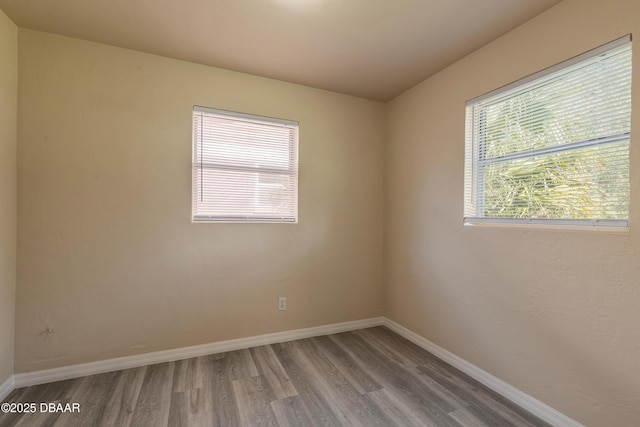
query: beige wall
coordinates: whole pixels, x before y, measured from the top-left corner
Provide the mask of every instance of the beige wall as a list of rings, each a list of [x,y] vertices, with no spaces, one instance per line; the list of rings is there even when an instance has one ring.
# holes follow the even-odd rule
[[[17,131],[17,94],[18,84],[17,80],[18,68],[17,28],[1,10],[0,13],[0,198],[0,386],[13,374],[14,322],[14,301],[15,291],[17,210],[16,157]]]
[[[16,373],[267,333],[381,316],[382,219],[384,104],[291,84],[29,30],[19,30],[19,210],[18,283],[16,309]],[[191,224],[191,113],[193,104],[300,121],[299,224]],[[277,296],[288,296],[288,310],[277,312]],[[55,331],[49,336],[44,332],[49,326]]]
[[[640,108],[633,107],[633,135],[631,143],[632,193],[629,233],[615,236],[606,232],[533,230],[521,228],[464,228],[462,224],[465,101],[628,33],[640,34],[640,3],[636,0],[568,0],[479,50],[395,99],[389,106],[388,177],[387,186],[385,315],[560,411],[589,426],[640,426],[640,133]],[[640,40],[635,42],[633,106],[640,106]]]
[[[19,34],[19,195],[18,285],[16,300],[16,373],[247,336],[376,316],[384,314],[588,426],[640,425],[640,333],[640,282],[640,173],[640,150],[632,139],[632,192],[630,230],[628,234],[462,227],[464,131],[464,101],[640,28],[640,4],[632,0],[568,0],[411,89],[387,106],[388,128],[382,104],[285,83],[27,30]],[[261,224],[190,224],[190,110],[194,104],[299,120],[301,124],[299,225]],[[0,271],[3,325],[11,325],[13,283],[11,242],[15,237],[15,214],[1,212]],[[0,167],[2,208],[15,202],[15,163]],[[0,382],[11,373],[11,328],[0,330]],[[0,15],[4,64],[6,41],[15,38],[15,27]],[[15,151],[15,129],[0,145],[2,163]],[[8,73],[0,67],[0,84],[15,92],[15,65]],[[15,102],[1,98],[0,119],[15,117]],[[383,211],[386,219],[384,296],[381,281]],[[277,296],[289,297],[289,310],[276,311]],[[636,107],[632,124],[636,130],[640,114]],[[640,103],[640,94],[634,84],[634,105]],[[640,67],[635,67],[634,82],[640,81]]]

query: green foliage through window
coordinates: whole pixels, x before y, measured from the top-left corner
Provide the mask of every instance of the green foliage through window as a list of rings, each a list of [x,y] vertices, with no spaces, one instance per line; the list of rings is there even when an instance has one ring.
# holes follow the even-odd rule
[[[631,41],[615,41],[613,47],[606,46],[585,54],[586,58],[559,66],[537,78],[528,78],[524,83],[511,85],[505,90],[467,103],[467,136],[465,166],[465,221],[496,219],[534,221],[555,220],[626,225],[629,203],[629,152],[631,105]]]

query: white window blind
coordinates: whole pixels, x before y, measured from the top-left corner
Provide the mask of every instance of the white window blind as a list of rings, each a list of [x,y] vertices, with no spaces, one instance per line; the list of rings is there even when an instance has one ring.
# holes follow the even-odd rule
[[[497,90],[466,102],[465,192],[464,215],[465,223],[488,222],[607,226],[627,226],[629,206],[629,152],[631,109],[631,39],[627,36]]]
[[[298,122],[264,117],[194,106],[193,113],[193,168],[192,205],[193,221],[260,222],[297,222],[298,156]]]

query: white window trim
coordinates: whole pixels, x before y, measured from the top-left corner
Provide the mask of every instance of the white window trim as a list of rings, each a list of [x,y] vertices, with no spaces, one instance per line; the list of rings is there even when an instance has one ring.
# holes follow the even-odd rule
[[[466,106],[468,106],[500,94],[546,76],[607,52],[611,50],[631,42],[631,35],[629,34],[588,51],[557,64],[527,76],[523,78],[496,89],[471,99],[466,102]]]
[[[492,228],[518,228],[575,231],[600,231],[615,234],[626,234],[629,230],[630,211],[627,219],[595,219],[591,220],[573,219],[538,219],[516,218],[470,217],[463,216],[463,226],[471,228],[475,227]],[[624,36],[579,55],[474,98],[468,100],[464,106],[469,107],[482,101],[519,87],[587,60],[629,43],[633,40],[630,34]],[[542,155],[569,151],[578,147],[582,148],[622,140],[630,139],[630,131],[619,134],[577,142],[576,143],[533,150],[532,153]],[[490,159],[484,164],[496,163],[500,161],[513,160],[520,157],[521,153],[515,153],[512,155],[502,156],[500,160]],[[471,125],[467,117],[465,139],[472,132]],[[477,166],[482,160],[473,161],[473,167]],[[466,189],[466,176],[465,179],[465,205],[467,201]],[[468,152],[467,141],[465,143],[465,156]],[[476,192],[482,190],[474,187],[471,191]],[[465,157],[465,175],[467,166]],[[631,186],[631,177],[628,182]],[[530,155],[521,157],[530,157]]]
[[[250,114],[199,106],[193,106],[193,113],[207,113],[219,116],[225,118],[236,118],[244,120],[263,123],[276,124],[296,129],[296,138],[290,150],[292,157],[292,168],[290,172],[295,178],[295,185],[293,202],[294,210],[291,216],[282,217],[274,216],[244,215],[231,216],[211,215],[196,214],[196,203],[195,199],[197,190],[196,175],[195,171],[197,167],[195,162],[197,145],[194,134],[192,137],[192,199],[191,222],[199,224],[205,223],[262,224],[267,223],[298,224],[298,156],[299,144],[298,133],[299,124],[297,121]],[[237,169],[244,169],[240,167]]]

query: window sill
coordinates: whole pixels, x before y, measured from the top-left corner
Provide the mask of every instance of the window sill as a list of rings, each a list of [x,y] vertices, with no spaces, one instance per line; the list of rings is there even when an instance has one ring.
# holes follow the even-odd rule
[[[536,229],[552,231],[570,231],[606,233],[624,235],[629,233],[629,226],[604,226],[582,225],[541,224],[522,223],[498,222],[464,221],[464,228],[505,228],[528,229]]]
[[[217,223],[222,224],[298,224],[298,220],[290,220],[286,221],[282,220],[256,219],[236,219],[238,220],[230,219],[193,219],[192,217],[191,222],[193,224],[213,224]]]

